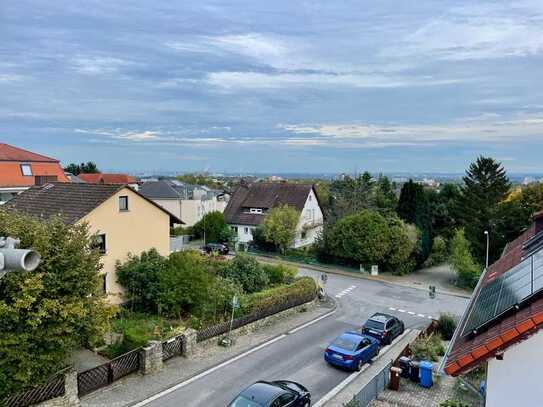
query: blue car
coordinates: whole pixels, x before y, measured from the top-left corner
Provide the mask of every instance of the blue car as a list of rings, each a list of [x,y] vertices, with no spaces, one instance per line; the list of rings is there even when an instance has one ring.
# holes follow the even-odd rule
[[[325,352],[324,357],[325,361],[333,365],[347,369],[360,371],[363,365],[368,362],[380,352],[380,343],[376,338],[355,332],[346,332],[335,339],[328,347]]]

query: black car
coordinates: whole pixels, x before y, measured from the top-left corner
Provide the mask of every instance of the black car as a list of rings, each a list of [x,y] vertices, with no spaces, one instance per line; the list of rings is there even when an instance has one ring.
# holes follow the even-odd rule
[[[361,333],[372,336],[380,340],[381,344],[384,345],[390,344],[395,338],[403,334],[405,327],[404,323],[394,316],[382,313],[376,313],[368,319],[363,325]]]
[[[302,385],[291,381],[276,381],[270,382],[262,381],[258,381],[241,392],[229,405],[229,407],[309,407],[311,404],[310,392]]]
[[[229,253],[229,248],[225,244],[217,243],[209,243],[202,247],[202,249],[204,252],[209,254],[213,252],[216,252],[222,255],[225,255]]]

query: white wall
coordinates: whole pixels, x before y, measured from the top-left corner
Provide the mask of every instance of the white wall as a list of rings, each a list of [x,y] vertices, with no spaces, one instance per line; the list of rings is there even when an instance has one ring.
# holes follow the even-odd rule
[[[323,214],[319,205],[317,199],[313,190],[311,190],[304,206],[297,229],[297,234],[293,245],[295,248],[313,244],[322,230],[323,218]],[[304,229],[305,231],[305,237],[302,237]]]
[[[541,383],[541,369],[543,365],[543,333],[540,331],[525,341],[511,347],[506,350],[501,361],[493,358],[488,361],[487,390],[486,406],[490,407],[533,406],[543,406],[543,387]]]
[[[237,228],[237,242],[242,243],[247,243],[252,241],[253,240],[252,231],[257,227],[255,226],[241,225],[237,224],[239,225],[230,225],[231,228]]]

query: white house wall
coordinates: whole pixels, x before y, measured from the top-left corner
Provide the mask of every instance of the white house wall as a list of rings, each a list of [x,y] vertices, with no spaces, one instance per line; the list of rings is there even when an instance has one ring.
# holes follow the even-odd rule
[[[297,234],[293,246],[296,248],[313,244],[322,231],[323,219],[323,214],[313,189],[311,189],[310,193],[309,193],[300,217],[300,220],[297,227]],[[304,228],[306,233],[304,238],[302,238]]]
[[[535,406],[543,406],[543,387],[541,383],[541,366],[543,366],[543,335],[540,331],[534,336],[507,349],[503,356],[503,360],[492,359],[488,362],[486,407]]]

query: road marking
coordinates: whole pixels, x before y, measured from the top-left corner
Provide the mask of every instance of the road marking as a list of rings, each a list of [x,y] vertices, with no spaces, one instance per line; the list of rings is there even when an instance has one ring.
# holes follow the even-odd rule
[[[213,367],[169,388],[146,399],[132,405],[132,407],[142,407],[162,397],[188,385],[214,372],[239,360],[284,338],[287,336],[318,322],[321,320],[334,314],[336,310],[332,310],[326,314],[304,324],[288,332],[261,344],[251,349]]]
[[[398,312],[405,313],[406,311],[402,309],[398,309]]]
[[[419,317],[425,318],[425,315],[421,314],[417,314],[418,318]]]
[[[411,315],[415,315],[415,313],[411,311],[406,312]]]
[[[369,363],[364,365],[362,369],[358,372],[354,372],[341,382],[329,392],[325,395],[312,406],[314,407],[322,407],[353,381],[361,374],[367,369],[368,369],[370,365]],[[372,360],[376,361],[385,355],[392,347],[406,335],[412,330],[410,329],[406,329],[403,334],[399,336],[389,345],[383,347],[379,355]]]
[[[398,310],[397,309],[393,307],[389,307],[389,310],[394,311]]]
[[[430,319],[434,319],[434,317],[433,316],[429,316],[426,318]]]

